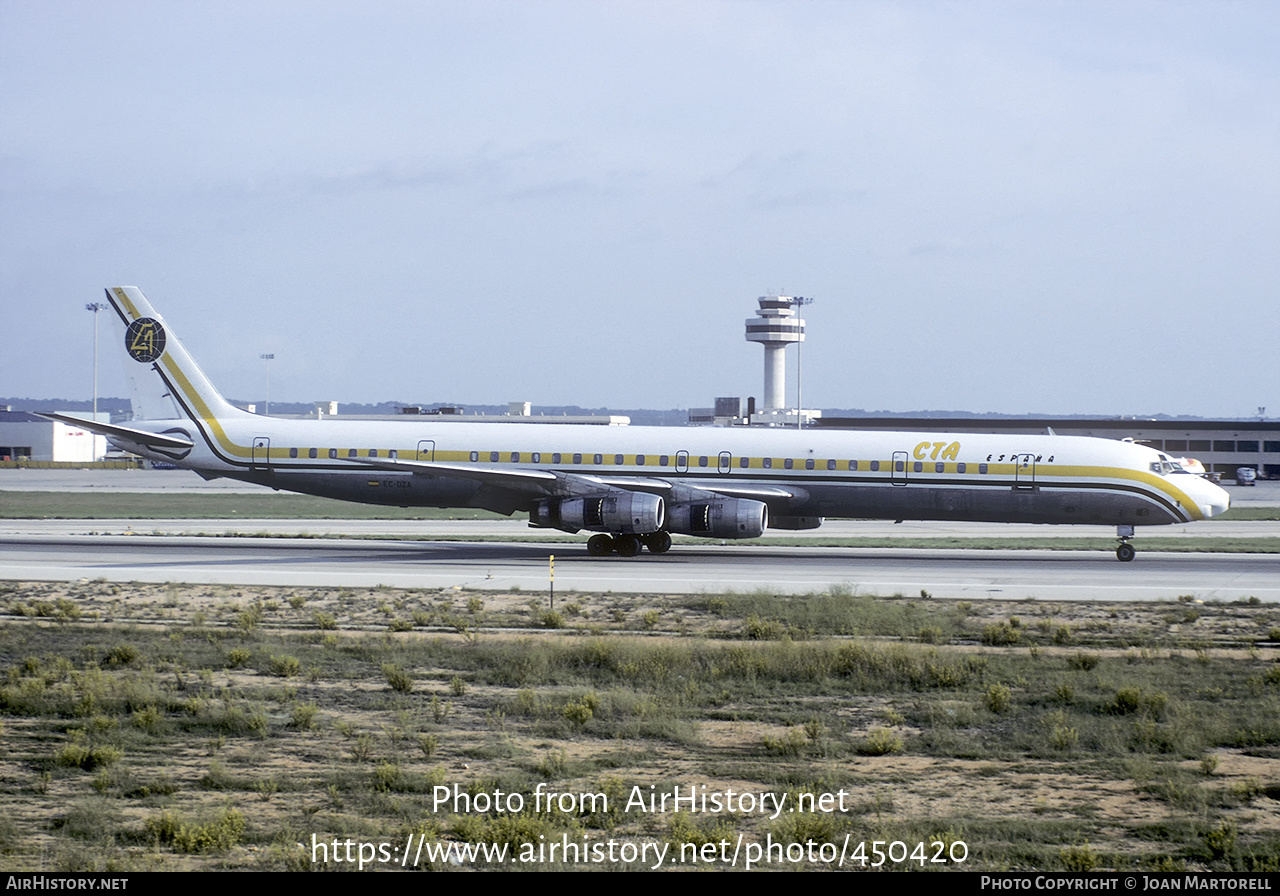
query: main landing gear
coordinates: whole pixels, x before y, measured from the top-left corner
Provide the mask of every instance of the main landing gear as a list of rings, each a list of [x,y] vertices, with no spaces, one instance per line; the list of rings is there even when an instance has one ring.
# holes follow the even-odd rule
[[[1134,527],[1131,525],[1119,525],[1117,528],[1117,533],[1120,542],[1116,550],[1117,559],[1123,562],[1129,562],[1133,560],[1136,554],[1136,549],[1129,543],[1129,539],[1134,535]]]
[[[624,557],[633,557],[639,554],[643,546],[654,554],[662,554],[670,549],[672,542],[670,534],[663,531],[640,536],[629,534],[621,534],[614,536],[603,533],[593,535],[587,542],[588,553],[592,556],[605,556],[615,552]]]

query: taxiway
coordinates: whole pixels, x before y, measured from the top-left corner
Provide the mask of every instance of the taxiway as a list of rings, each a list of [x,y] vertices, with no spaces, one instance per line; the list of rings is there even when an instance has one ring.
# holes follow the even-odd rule
[[[134,535],[90,536],[50,536],[0,537],[0,579],[56,581],[92,580],[349,587],[382,585],[411,588],[547,591],[550,555],[555,555],[556,591],[692,593],[768,589],[776,593],[820,593],[836,587],[864,594],[1023,598],[1054,600],[1171,600],[1187,594],[1198,600],[1230,601],[1251,598],[1280,603],[1280,565],[1275,555],[1243,554],[1142,553],[1133,564],[1120,564],[1110,553],[1071,551],[943,550],[751,546],[677,546],[666,556],[589,558],[582,546],[507,542],[451,542]]]

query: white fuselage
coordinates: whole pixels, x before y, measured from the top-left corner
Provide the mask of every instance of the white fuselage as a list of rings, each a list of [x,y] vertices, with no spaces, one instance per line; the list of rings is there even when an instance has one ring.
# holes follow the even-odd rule
[[[504,512],[528,509],[535,499],[498,495],[475,479],[369,467],[363,461],[423,461],[505,470],[544,470],[597,478],[603,483],[645,477],[712,491],[771,486],[787,493],[764,499],[774,516],[890,518],[1150,525],[1192,521],[1221,513],[1227,506],[1226,492],[1201,478],[1182,472],[1155,450],[1137,444],[1085,437],[726,428],[632,427],[542,424],[287,419],[238,414],[233,419],[150,421],[155,431],[189,430],[196,444],[189,455],[171,460],[207,475],[227,476],[276,488],[370,503],[410,506],[485,506]]]

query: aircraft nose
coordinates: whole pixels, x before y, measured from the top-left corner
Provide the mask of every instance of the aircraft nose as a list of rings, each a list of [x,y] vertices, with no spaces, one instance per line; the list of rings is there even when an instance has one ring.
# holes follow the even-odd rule
[[[1205,517],[1210,518],[1221,515],[1229,509],[1230,503],[1230,495],[1226,490],[1211,482],[1205,481],[1207,493],[1200,503]]]

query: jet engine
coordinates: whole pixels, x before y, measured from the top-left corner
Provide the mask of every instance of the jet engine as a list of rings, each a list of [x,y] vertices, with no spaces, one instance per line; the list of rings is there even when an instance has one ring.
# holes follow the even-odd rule
[[[532,525],[574,532],[581,530],[645,535],[662,530],[665,519],[665,504],[661,497],[649,494],[620,491],[606,495],[581,498],[559,498],[539,501],[530,512],[530,521]]]
[[[768,506],[762,502],[748,499],[723,498],[716,500],[673,504],[670,508],[668,524],[669,532],[716,538],[754,538],[761,535],[768,522]]]

